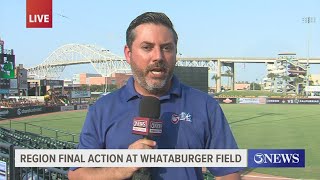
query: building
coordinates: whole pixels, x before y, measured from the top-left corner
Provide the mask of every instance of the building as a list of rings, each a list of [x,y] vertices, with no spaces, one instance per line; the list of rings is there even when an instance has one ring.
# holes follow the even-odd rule
[[[131,75],[131,74],[118,73],[114,73],[109,77],[103,77],[99,74],[92,74],[86,73],[82,73],[80,74],[76,74],[73,76],[74,84],[78,84],[82,85],[86,84],[87,85],[116,85],[117,88],[119,88],[126,84],[127,81]]]
[[[305,82],[309,81],[307,74],[307,65],[299,62],[297,57],[295,53],[280,53],[277,60],[273,63],[267,63],[267,77],[265,77],[263,82],[264,90],[269,90],[273,92],[279,92],[294,93],[298,94],[302,92],[307,83]]]
[[[248,83],[236,83],[235,86],[235,90],[249,90],[250,88],[250,84]]]
[[[99,74],[83,73],[79,73],[81,74],[74,74],[73,77],[73,84],[89,84],[88,81],[89,83],[88,79],[92,77],[103,77]]]
[[[70,79],[64,79],[64,83],[63,81],[64,87],[73,87],[73,81]]]

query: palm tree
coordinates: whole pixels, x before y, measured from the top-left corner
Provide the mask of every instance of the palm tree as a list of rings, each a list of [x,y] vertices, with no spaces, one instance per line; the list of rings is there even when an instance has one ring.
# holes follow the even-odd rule
[[[288,85],[287,81],[290,80],[290,77],[286,75],[287,76],[282,76],[282,79],[286,82],[282,84],[284,84],[283,89],[283,91],[286,95],[287,91],[286,93],[287,89],[287,83]]]
[[[270,73],[266,76],[271,79],[275,78],[275,74],[274,73]]]
[[[271,86],[272,84],[273,86],[273,91],[277,90],[276,85],[277,87],[277,83],[274,82],[276,77],[277,77],[276,74],[272,73],[270,73],[266,76],[272,80]],[[270,89],[271,91],[271,88]]]
[[[314,81],[312,80],[310,81],[309,82],[309,86],[313,86],[314,85]]]
[[[230,80],[231,77],[232,79],[232,73],[230,69],[226,70],[225,74],[226,73],[228,77],[228,80],[227,85],[231,88],[229,89],[233,89],[231,87],[231,84],[229,80]]]
[[[216,91],[217,93],[217,80],[221,78],[216,74],[214,74],[211,79],[214,80],[215,80]]]
[[[270,73],[266,76],[272,80],[274,80],[276,76],[274,73]]]
[[[296,87],[296,93],[298,96],[299,92],[299,84],[303,82],[304,80],[304,79],[299,77],[295,77],[293,81]]]

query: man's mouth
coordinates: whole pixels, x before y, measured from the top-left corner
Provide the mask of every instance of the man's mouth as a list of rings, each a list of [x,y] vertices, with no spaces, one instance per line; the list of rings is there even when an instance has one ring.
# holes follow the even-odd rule
[[[165,69],[161,68],[154,68],[150,70],[151,73],[155,75],[160,75],[164,73],[165,71]]]

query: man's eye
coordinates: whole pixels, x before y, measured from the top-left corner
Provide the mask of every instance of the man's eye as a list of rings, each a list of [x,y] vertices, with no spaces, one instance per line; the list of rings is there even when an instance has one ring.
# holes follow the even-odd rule
[[[142,48],[145,50],[149,50],[147,51],[151,50],[151,47],[149,46],[144,46]]]
[[[173,49],[173,47],[171,46],[167,46],[163,47],[163,50],[166,51],[172,51]]]

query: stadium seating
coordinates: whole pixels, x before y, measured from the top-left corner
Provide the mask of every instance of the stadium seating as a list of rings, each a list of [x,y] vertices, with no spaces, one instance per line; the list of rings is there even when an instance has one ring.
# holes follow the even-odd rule
[[[7,128],[0,127],[0,139],[6,142],[13,144],[13,145],[31,149],[74,149],[76,146],[76,144],[71,142],[67,142],[59,140],[49,137],[45,137],[37,134],[15,130],[5,129]]]

